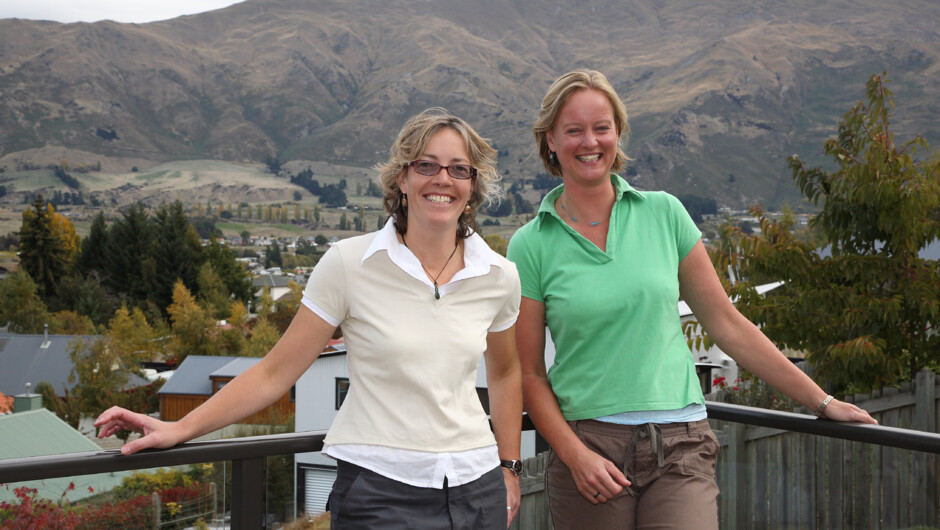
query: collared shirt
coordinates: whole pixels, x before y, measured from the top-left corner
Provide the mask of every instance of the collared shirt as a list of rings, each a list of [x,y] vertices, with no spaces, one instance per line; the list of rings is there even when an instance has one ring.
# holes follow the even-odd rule
[[[349,442],[357,436],[343,432],[338,443],[332,443],[328,434],[323,454],[364,467],[387,477],[415,486],[441,488],[446,477],[449,485],[459,485],[475,480],[499,464],[498,449],[492,442],[491,433],[486,433],[491,441],[480,447],[440,452],[423,451],[414,447],[402,447],[402,441],[359,443]],[[456,304],[472,293],[460,288],[468,282],[491,274],[494,266],[503,271],[502,275],[512,273],[510,285],[515,285],[515,302],[509,303],[508,309],[502,309],[485,331],[497,332],[509,329],[515,322],[518,312],[518,282],[513,265],[493,252],[478,234],[474,234],[464,240],[464,268],[457,272],[446,284],[439,286],[441,300],[435,300],[433,283],[429,280],[419,261],[409,249],[398,241],[391,219],[382,230],[366,237],[374,237],[357,260],[359,266],[366,268],[390,264],[425,286],[427,290],[416,303],[400,298],[383,309],[400,313],[404,319],[411,304],[420,304],[421,308],[434,306],[460,312],[461,308],[448,306],[450,297],[457,296]],[[363,320],[353,309],[344,308],[345,301],[336,301],[336,296],[321,291],[354,288],[349,285],[336,289],[327,278],[314,279],[313,275],[301,302],[331,325],[353,326],[354,322],[344,323],[344,319]],[[353,421],[341,410],[333,424]],[[356,345],[347,337],[348,355],[356,355]],[[501,287],[494,292],[503,297],[513,295]],[[411,288],[396,281],[396,287],[410,293]],[[355,392],[356,381],[352,381],[347,399]],[[402,381],[399,391],[407,391],[409,382]],[[329,270],[336,272],[336,265],[328,265]],[[459,399],[467,400],[468,396],[460,394]],[[479,291],[479,286],[466,286]],[[450,440],[450,447],[458,442]],[[422,414],[419,409],[411,414]],[[353,379],[352,364],[349,371]],[[354,335],[354,328],[347,335]],[[328,310],[323,303],[332,306]]]
[[[639,192],[614,173],[610,178],[616,194],[604,251],[562,220],[553,204],[565,188],[561,185],[545,196],[536,218],[518,230],[509,244],[508,258],[516,263],[522,284],[522,296],[544,303],[546,319],[556,351],[554,364],[548,369],[548,380],[568,421],[634,413],[641,417],[645,411],[676,411],[678,416],[688,413],[682,409],[691,404],[705,404],[692,357],[683,335],[677,306],[679,294],[678,265],[702,236],[677,198],[662,192]]]

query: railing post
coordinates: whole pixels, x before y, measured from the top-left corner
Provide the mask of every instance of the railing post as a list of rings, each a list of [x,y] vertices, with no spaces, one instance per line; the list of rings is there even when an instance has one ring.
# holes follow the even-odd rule
[[[232,460],[232,503],[231,516],[232,530],[244,530],[263,528],[263,507],[262,502],[263,480],[263,458],[246,458]]]

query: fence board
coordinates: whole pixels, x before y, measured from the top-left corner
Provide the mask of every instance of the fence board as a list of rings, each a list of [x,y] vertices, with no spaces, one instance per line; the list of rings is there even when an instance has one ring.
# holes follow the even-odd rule
[[[816,529],[816,524],[814,513],[814,506],[816,482],[814,477],[816,454],[816,445],[814,437],[802,433],[799,437],[800,443],[797,447],[799,459],[800,478],[798,492],[800,496],[800,501],[797,514],[800,527],[808,529]]]
[[[842,515],[845,528],[856,528],[855,509],[854,503],[855,499],[855,471],[852,463],[857,459],[856,446],[854,442],[843,441],[842,462],[843,487],[842,491],[843,505],[842,504],[843,511]]]
[[[935,455],[730,422],[709,420],[721,446],[716,471],[720,491],[719,502],[720,527],[732,529],[813,528],[839,530],[849,528],[909,528],[919,525],[937,525],[940,463]],[[851,396],[854,402],[871,413],[884,425],[935,433],[940,419],[940,410],[937,406],[937,376],[921,372],[914,385],[904,383],[900,389],[884,389],[868,399],[863,395]],[[545,458],[543,453],[527,464],[521,484],[523,496],[519,515],[511,528],[518,530],[551,529],[551,523],[543,486]]]
[[[881,521],[885,528],[900,528],[899,516],[900,498],[900,489],[898,468],[900,454],[898,449],[891,447],[886,447],[882,449],[881,470],[882,497],[881,508]],[[885,411],[881,416],[880,423],[889,426],[897,425],[899,414],[897,410]]]

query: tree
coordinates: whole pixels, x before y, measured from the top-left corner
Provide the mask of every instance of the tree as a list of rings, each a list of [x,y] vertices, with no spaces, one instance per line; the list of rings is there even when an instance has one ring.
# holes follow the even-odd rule
[[[81,417],[81,407],[80,400],[67,388],[63,388],[64,398],[57,397],[55,390],[49,382],[42,381],[35,387],[34,391],[42,396],[43,407],[52,412],[63,421],[77,430]]]
[[[180,201],[177,201],[170,205],[161,205],[154,216],[154,235],[152,256],[155,266],[148,290],[148,298],[157,307],[162,309],[168,307],[173,302],[173,285],[179,279],[191,291],[197,291],[197,269],[199,265],[201,246],[198,234],[190,224]]]
[[[151,261],[151,246],[154,238],[152,225],[145,207],[141,204],[136,204],[121,212],[123,217],[112,224],[107,245],[106,261],[107,273],[104,279],[107,285],[116,293],[124,293],[136,301],[148,299],[148,274],[155,267]]]
[[[264,263],[265,268],[278,267],[283,267],[283,260],[279,246],[276,241],[266,248]]]
[[[197,282],[199,287],[198,298],[200,305],[214,318],[218,320],[225,319],[228,315],[230,308],[230,301],[227,288],[226,287],[210,262],[205,262],[199,269],[197,277]]]
[[[508,245],[509,241],[504,237],[497,234],[488,234],[482,237],[484,240],[493,251],[503,256],[505,256],[508,249]]]
[[[217,353],[213,340],[212,333],[215,327],[215,319],[197,304],[195,298],[179,279],[174,285],[173,294],[173,302],[167,309],[170,316],[173,339],[172,343],[177,361],[182,362],[189,354],[202,355],[213,355]]]
[[[20,265],[36,282],[40,296],[47,301],[55,296],[57,283],[65,276],[71,272],[78,249],[79,239],[71,222],[61,214],[56,214],[51,204],[46,205],[40,193],[33,202],[31,209],[24,210],[22,216],[23,220],[19,234],[20,242]]]
[[[106,220],[103,212],[100,211],[95,217],[90,228],[88,236],[81,240],[81,251],[78,258],[77,265],[80,272],[86,275],[94,273],[98,273],[99,279],[106,269],[105,262],[105,258],[108,246],[108,240],[109,234]]]
[[[237,257],[234,251],[216,241],[211,241],[201,250],[201,264],[209,263],[224,285],[226,290],[226,296],[246,303],[250,301],[253,296],[253,288],[248,270],[236,261]]]
[[[262,357],[267,354],[280,338],[280,333],[275,325],[270,322],[266,316],[260,316],[254,323],[245,353],[246,355],[254,357]]]
[[[38,294],[38,287],[27,272],[23,269],[19,269],[0,281],[0,310],[0,326],[7,326],[10,332],[29,334],[43,333],[44,324],[48,322],[50,317],[45,304]]]
[[[867,101],[857,103],[839,123],[838,136],[825,142],[824,151],[835,165],[834,171],[808,167],[794,154],[788,164],[803,194],[822,210],[810,223],[821,230],[829,242],[827,254],[796,238],[787,228],[769,219],[759,207],[752,210],[760,221],[762,236],[734,232],[734,248],[740,249],[740,257],[730,253],[721,258],[740,265],[744,274],[757,274],[786,281],[784,286],[761,298],[744,281],[731,290],[740,299],[739,306],[777,344],[806,351],[818,375],[830,382],[836,391],[860,391],[910,378],[922,367],[940,368],[940,288],[940,263],[919,258],[918,251],[940,236],[940,165],[936,156],[930,157],[928,143],[919,137],[898,146],[889,127],[893,97],[884,74],[872,76],[866,86]],[[925,157],[915,159],[918,148],[929,152]]]

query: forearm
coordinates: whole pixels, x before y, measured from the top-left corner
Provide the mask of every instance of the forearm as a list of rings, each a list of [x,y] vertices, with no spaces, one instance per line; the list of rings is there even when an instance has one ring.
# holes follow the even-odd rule
[[[279,399],[287,391],[273,384],[261,361],[241,374],[223,387],[207,401],[189,413],[176,423],[176,428],[185,441],[198,437],[237,422],[267,407]]]
[[[735,326],[736,330],[726,333],[724,337],[714,337],[716,345],[735,360],[741,366],[798,403],[812,410],[816,409],[826,396],[826,392],[807,375],[790,361],[755,325],[739,314]]]
[[[521,376],[518,368],[488,380],[491,419],[500,457],[505,460],[515,460],[520,458],[521,423],[522,417],[522,405]]]
[[[569,463],[577,452],[585,447],[581,441],[575,434],[565,419],[561,411],[556,397],[546,379],[537,375],[533,374],[523,376],[524,407],[536,428],[541,435],[564,462]]]

